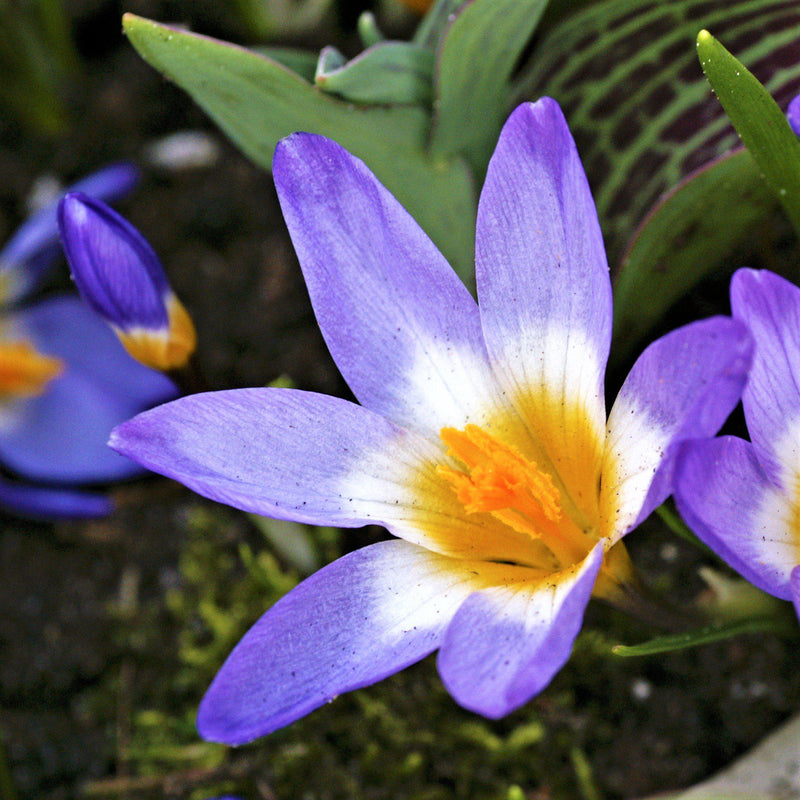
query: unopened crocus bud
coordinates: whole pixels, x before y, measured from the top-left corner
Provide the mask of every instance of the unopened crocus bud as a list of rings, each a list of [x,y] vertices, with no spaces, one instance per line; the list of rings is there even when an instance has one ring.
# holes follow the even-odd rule
[[[59,205],[58,220],[63,245],[73,277],[84,300],[110,324],[127,350],[136,360],[155,369],[168,370],[183,367],[195,349],[196,333],[190,316],[171,289],[159,260],[151,246],[131,224],[103,202],[80,192],[66,194]]]

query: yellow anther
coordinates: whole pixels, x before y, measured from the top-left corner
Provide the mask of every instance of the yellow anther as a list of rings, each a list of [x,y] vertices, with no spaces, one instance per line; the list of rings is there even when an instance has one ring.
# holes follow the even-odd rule
[[[26,340],[0,343],[0,401],[33,397],[41,394],[49,382],[61,374],[63,367],[61,360],[40,353]]]
[[[561,517],[558,491],[550,477],[513,447],[500,441],[476,425],[467,425],[463,431],[452,428],[443,428],[440,433],[450,455],[464,464],[466,472],[440,466],[436,469],[454,488],[459,499],[469,513],[494,512],[510,509],[523,513],[534,522],[556,523]]]

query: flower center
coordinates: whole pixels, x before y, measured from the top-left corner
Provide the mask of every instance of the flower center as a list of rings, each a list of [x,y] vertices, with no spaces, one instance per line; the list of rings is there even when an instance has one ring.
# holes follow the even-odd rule
[[[10,342],[0,343],[0,402],[33,397],[41,394],[49,382],[58,376],[64,370],[61,360],[39,353],[28,341],[20,340]]]
[[[446,427],[439,432],[448,449],[448,454],[463,464],[466,469],[460,470],[443,465],[437,466],[437,473],[449,482],[467,513],[488,513],[513,529],[543,543],[561,565],[566,566],[581,559],[588,553],[591,543],[588,538],[563,512],[559,492],[551,476],[512,446],[499,440],[476,425],[468,425],[462,430]]]

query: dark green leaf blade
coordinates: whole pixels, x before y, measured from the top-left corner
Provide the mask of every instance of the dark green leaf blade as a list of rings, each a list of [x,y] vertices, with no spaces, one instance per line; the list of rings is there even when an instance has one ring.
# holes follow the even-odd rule
[[[703,29],[697,37],[697,51],[704,73],[745,145],[784,207],[796,230],[800,233],[800,141],[791,128],[784,114],[767,91],[749,70],[707,31]]]
[[[638,645],[617,645],[612,648],[612,654],[623,657],[645,656],[681,650],[722,640],[743,634],[768,633],[796,636],[800,632],[796,624],[783,618],[770,617],[743,620],[717,625],[710,625],[696,630],[678,634],[660,636]]]
[[[653,209],[635,235],[617,273],[615,282],[614,357],[617,361],[625,359],[675,302],[721,265],[730,262],[730,257],[751,235],[754,228],[770,219],[779,206],[749,153],[740,150],[702,168],[682,182]],[[729,264],[730,271],[741,264]]]
[[[509,78],[523,49],[531,38],[548,0],[469,0],[458,11],[444,34],[438,51],[434,82],[435,116],[431,145],[432,152],[446,155],[463,154],[478,174],[482,174],[497,140],[500,128],[511,108],[512,94]]]

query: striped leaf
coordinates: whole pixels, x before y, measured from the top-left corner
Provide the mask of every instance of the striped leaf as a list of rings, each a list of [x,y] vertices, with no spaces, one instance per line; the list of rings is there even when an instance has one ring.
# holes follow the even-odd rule
[[[545,93],[557,99],[564,108],[592,185],[612,263],[617,264],[634,230],[663,193],[675,187],[681,179],[736,146],[739,140],[704,78],[694,50],[697,33],[704,27],[714,32],[758,78],[783,109],[800,89],[800,3],[792,0],[602,0],[553,25],[537,45],[531,66],[520,83],[520,94],[533,99]]]

